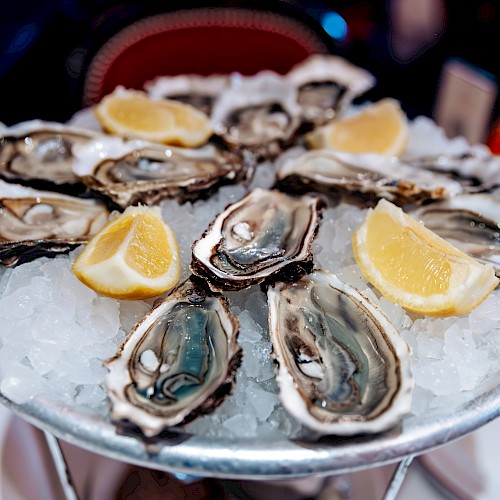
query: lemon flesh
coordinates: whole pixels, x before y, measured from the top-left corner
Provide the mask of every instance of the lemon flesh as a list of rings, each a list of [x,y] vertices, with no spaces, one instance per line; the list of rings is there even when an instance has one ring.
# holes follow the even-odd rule
[[[381,200],[375,209],[371,209],[360,228],[353,234],[353,246],[355,258],[366,278],[388,299],[412,311],[428,315],[443,316],[465,314],[479,305],[498,284],[493,268],[479,263],[444,240],[386,200]]]
[[[114,219],[92,238],[73,265],[73,271],[79,280],[100,294],[119,299],[143,299],[156,296],[167,291],[177,284],[180,276],[180,254],[177,241],[173,232],[163,220],[158,207],[128,207],[124,213]]]
[[[357,154],[366,153],[372,153],[388,155],[400,155],[408,144],[409,134],[407,119],[398,102],[392,99],[384,99],[368,106],[356,115],[332,121],[325,126],[321,127],[307,135],[306,140],[311,148],[333,148],[338,150]]]

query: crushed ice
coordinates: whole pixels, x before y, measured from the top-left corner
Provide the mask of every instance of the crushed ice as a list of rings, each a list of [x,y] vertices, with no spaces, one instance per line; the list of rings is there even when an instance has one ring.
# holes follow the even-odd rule
[[[16,403],[22,404],[37,396],[52,398],[64,405],[84,407],[105,417],[109,412],[103,384],[106,371],[102,362],[112,356],[136,321],[149,309],[153,301],[119,301],[99,296],[78,281],[71,271],[71,265],[80,249],[67,256],[39,260],[11,269],[0,269],[0,392]],[[326,268],[357,288],[380,306],[412,348],[416,383],[412,411],[416,415],[424,413],[428,408],[446,404],[460,393],[471,390],[500,369],[500,291],[495,291],[477,308],[468,315],[448,318],[430,318],[407,314],[403,308],[380,297],[365,280],[354,260],[351,244],[352,233],[364,218],[364,211],[353,206],[342,205],[326,210],[313,250],[316,266]],[[187,427],[189,432],[212,436],[259,437],[295,436],[301,427],[287,415],[279,401],[268,333],[266,298],[258,286],[242,292],[231,292],[226,295],[241,324],[239,339],[244,352],[242,364],[238,371],[235,392],[211,415],[198,418]],[[161,206],[165,218],[177,236],[181,250],[183,279],[188,276],[192,242],[199,238],[209,223],[226,205],[239,199],[246,192],[243,186],[224,186],[208,201],[198,201],[180,206],[174,201],[163,202]],[[428,120],[418,119],[413,126],[411,144],[424,141],[435,128]],[[258,167],[252,186],[272,187],[273,165],[264,164]],[[443,149],[444,140],[438,133],[433,141],[427,141],[427,149]],[[464,147],[461,141],[450,142],[452,151]]]

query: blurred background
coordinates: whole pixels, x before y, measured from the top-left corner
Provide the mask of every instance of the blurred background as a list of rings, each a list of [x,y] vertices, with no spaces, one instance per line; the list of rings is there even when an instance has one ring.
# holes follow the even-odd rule
[[[92,0],[16,0],[3,9],[0,21],[0,76],[2,101],[0,120],[9,125],[24,120],[35,118],[60,121],[66,121],[83,106],[84,85],[89,66],[103,44],[126,27],[139,20],[162,13],[209,6],[216,7],[249,8],[276,12],[296,19],[313,30],[329,52],[341,55],[372,72],[379,83],[364,99],[377,99],[386,95],[399,99],[410,118],[420,114],[433,117],[446,128],[449,135],[468,134],[464,127],[464,116],[479,123],[469,140],[488,140],[498,116],[497,78],[500,74],[500,60],[493,52],[500,39],[500,20],[497,2],[490,0],[408,0],[266,1],[188,2]],[[464,104],[464,95],[471,101]]]

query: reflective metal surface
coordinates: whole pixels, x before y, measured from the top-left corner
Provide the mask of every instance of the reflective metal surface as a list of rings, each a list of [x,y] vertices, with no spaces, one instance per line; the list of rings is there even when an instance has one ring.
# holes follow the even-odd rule
[[[114,426],[100,416],[76,408],[64,407],[54,401],[35,399],[25,405],[17,405],[0,395],[0,402],[34,425],[68,442],[100,454],[123,461],[160,470],[180,472],[209,477],[247,479],[267,479],[288,478],[304,476],[337,474],[399,461],[406,457],[419,454],[458,438],[482,426],[500,415],[500,371],[474,391],[462,393],[442,407],[430,410],[422,416],[409,416],[404,419],[400,427],[376,436],[364,436],[353,438],[326,437],[316,442],[292,441],[282,438],[271,441],[267,439],[223,439],[200,436],[180,435],[166,439],[155,445],[146,446],[136,438],[117,434]]]

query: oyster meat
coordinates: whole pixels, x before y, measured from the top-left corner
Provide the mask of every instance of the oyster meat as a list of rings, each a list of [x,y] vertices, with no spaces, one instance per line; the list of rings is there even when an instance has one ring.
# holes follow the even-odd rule
[[[208,76],[194,75],[178,75],[176,76],[162,76],[146,83],[144,87],[149,96],[155,99],[170,99],[179,101],[191,105],[210,116],[212,109],[215,100],[225,88],[229,85],[230,77],[226,75],[212,75]]]
[[[122,208],[139,203],[154,204],[166,198],[175,198],[182,202],[208,196],[220,185],[244,180],[252,174],[253,165],[246,163],[238,154],[220,150],[211,145],[197,149],[179,148],[138,141],[128,141],[124,142],[117,138],[102,138],[79,148],[75,148],[75,154],[78,159],[75,170],[88,187],[110,199]]]
[[[73,171],[74,158],[72,150],[76,144],[85,144],[95,138],[95,134],[87,130],[58,123],[35,120],[21,123],[9,128],[5,127],[0,128],[0,178],[6,181],[31,186],[38,189],[50,190],[72,194],[80,194],[85,191],[85,186]]]
[[[261,283],[277,276],[287,280],[294,280],[312,268],[311,246],[318,229],[322,211],[325,205],[324,201],[319,196],[307,196],[295,197],[278,191],[255,188],[239,201],[230,205],[216,217],[202,237],[193,244],[191,268],[193,273],[208,279],[210,287],[217,291],[242,289],[254,284]]]
[[[325,148],[307,152],[299,156],[289,158],[279,164],[276,173],[277,186],[281,189],[294,192],[302,192],[314,190],[332,195],[348,192],[367,197],[386,198],[399,204],[418,203],[428,200],[441,199],[457,195],[463,191],[462,185],[445,174],[439,174],[403,163],[395,157],[389,157],[372,154],[358,154],[344,153]]]
[[[451,199],[429,204],[412,211],[412,215],[417,218],[429,229],[433,231],[470,256],[485,264],[489,264],[494,267],[496,275],[500,278],[500,191],[493,193],[464,194]]]
[[[279,75],[270,71],[263,71],[254,76],[234,78],[230,87],[220,94],[213,107],[211,119],[215,132],[229,145],[236,148],[244,148],[260,158],[272,158],[279,154],[285,147],[291,143],[300,121],[299,117],[300,111],[297,101],[297,95],[295,89],[291,86]]]
[[[335,276],[323,270],[318,270],[292,284],[277,283],[268,289],[270,335],[273,346],[273,354],[278,365],[277,379],[283,405],[293,417],[307,427],[321,434],[349,435],[380,432],[397,424],[403,415],[410,411],[414,383],[410,365],[410,350],[406,343],[382,312],[358,291],[342,282]]]
[[[67,252],[85,242],[102,228],[108,222],[109,212],[103,203],[97,200],[76,198],[50,192],[43,192],[4,183],[0,187],[0,263],[7,266],[12,266],[24,263],[42,256],[53,256],[59,253]]]
[[[209,292],[202,281],[192,278],[180,285],[167,298],[156,301],[152,309],[136,324],[115,356],[106,362],[109,371],[106,380],[107,390],[112,403],[112,419],[116,424],[139,429],[147,437],[154,437],[169,428],[191,420],[201,414],[208,413],[221,403],[226,395],[231,391],[236,371],[241,359],[241,350],[237,343],[239,324],[237,318],[230,312],[227,302],[223,297]]]
[[[298,95],[297,99],[300,106],[303,121],[314,126],[321,126],[331,120],[341,111],[351,104],[354,99],[370,89],[375,83],[375,78],[367,71],[354,65],[341,57],[332,55],[318,55],[310,57],[292,68],[286,76],[287,81],[297,89]]]

